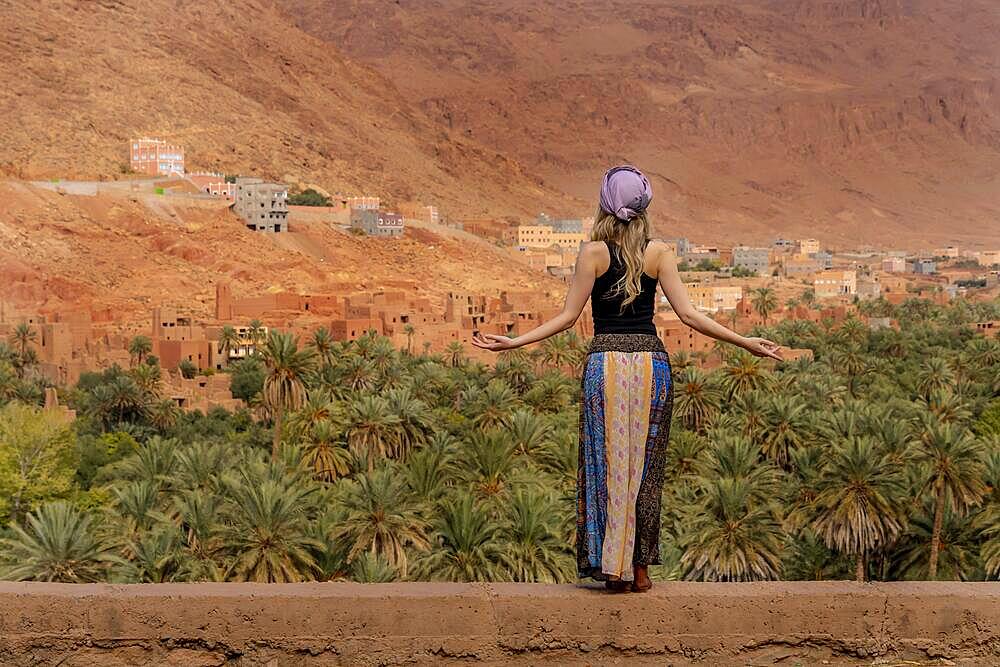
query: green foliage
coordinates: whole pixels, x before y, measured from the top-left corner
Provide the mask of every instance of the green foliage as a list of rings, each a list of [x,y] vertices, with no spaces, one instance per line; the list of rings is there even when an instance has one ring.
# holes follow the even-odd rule
[[[27,527],[14,525],[10,536],[0,540],[0,578],[18,581],[38,581],[76,583],[102,581],[108,576],[109,566],[117,560],[108,543],[98,537],[92,526],[90,517],[62,501],[43,504],[38,511],[28,516]]]
[[[198,374],[198,370],[195,364],[191,361],[187,359],[181,359],[177,367],[184,379],[192,379]]]
[[[323,207],[332,205],[330,198],[318,192],[315,189],[309,188],[302,192],[289,195],[287,201],[288,205],[315,206]]]
[[[77,446],[79,463],[76,472],[76,481],[82,489],[90,489],[98,470],[102,467],[121,460],[136,453],[139,448],[139,444],[128,432],[106,432],[98,435],[84,434],[78,440]]]
[[[975,425],[975,431],[982,436],[992,435],[1000,437],[1000,398],[992,402],[980,415]]]
[[[0,519],[17,521],[44,501],[67,496],[71,491],[76,468],[76,436],[71,426],[60,414],[13,402],[0,409]]]
[[[230,390],[234,397],[249,402],[253,397],[262,392],[266,373],[263,363],[255,357],[248,357],[230,366],[231,380]]]
[[[579,375],[587,344],[570,335],[500,356],[491,368],[468,358],[459,344],[436,356],[369,334],[351,342],[335,342],[322,330],[303,343],[279,334],[266,338],[258,321],[258,353],[229,367],[234,392],[251,406],[240,411],[183,412],[159,393],[159,366],[133,352],[133,366],[85,374],[65,396],[78,415],[74,427],[24,402],[38,400],[41,386],[22,362],[18,339],[0,345],[0,415],[10,424],[55,419],[50,425],[5,430],[42,446],[40,475],[29,476],[0,550],[0,576],[68,581],[256,581],[349,580],[375,582],[407,579],[565,582],[575,580],[574,544]],[[942,308],[914,299],[900,306],[877,302],[869,312],[897,319],[902,327],[871,332],[860,317],[840,323],[784,322],[755,331],[790,347],[813,349],[815,360],[776,364],[721,347],[718,365],[697,366],[702,355],[672,354],[674,414],[662,501],[661,562],[650,571],[654,578],[728,581],[770,579],[1000,579],[1000,344],[972,333],[968,322],[1000,318],[1000,304],[960,302]],[[4,446],[1,498],[15,499],[10,453],[32,448]],[[774,295],[754,294],[765,311]]]

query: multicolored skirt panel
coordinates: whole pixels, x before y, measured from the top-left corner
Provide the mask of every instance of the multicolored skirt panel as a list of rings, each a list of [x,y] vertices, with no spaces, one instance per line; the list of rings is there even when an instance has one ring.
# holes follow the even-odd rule
[[[580,576],[601,579],[615,576],[625,581],[634,580],[634,564],[659,564],[660,507],[672,407],[672,385],[669,359],[658,337],[645,334],[603,334],[594,337],[583,372],[577,495],[577,561]]]

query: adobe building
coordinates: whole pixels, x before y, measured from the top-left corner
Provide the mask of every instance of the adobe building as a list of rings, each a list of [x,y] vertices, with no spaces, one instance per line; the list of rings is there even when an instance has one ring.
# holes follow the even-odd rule
[[[282,184],[266,182],[258,178],[238,177],[236,181],[235,201],[233,207],[236,213],[242,218],[249,230],[279,233],[288,230],[287,219],[288,215],[287,196],[287,186]]]
[[[148,138],[130,140],[130,167],[133,172],[142,174],[171,176],[184,174],[184,147],[176,144],[171,144],[164,140]]]
[[[201,375],[188,379],[184,378],[179,372],[165,371],[162,375],[162,380],[165,396],[175,402],[178,407],[186,411],[199,410],[205,414],[214,408],[222,408],[229,411],[236,411],[244,406],[244,401],[232,397],[230,386],[231,376],[225,372],[211,375]]]
[[[182,360],[187,360],[199,370],[219,368],[224,361],[219,359],[220,355],[215,341],[208,339],[204,326],[195,324],[190,317],[179,315],[175,308],[157,307],[152,309],[152,327],[151,331],[152,353],[159,358],[161,367],[165,369],[176,369]]]
[[[976,331],[988,337],[995,338],[1000,338],[1000,320],[994,320],[992,321],[980,322],[975,324]]]

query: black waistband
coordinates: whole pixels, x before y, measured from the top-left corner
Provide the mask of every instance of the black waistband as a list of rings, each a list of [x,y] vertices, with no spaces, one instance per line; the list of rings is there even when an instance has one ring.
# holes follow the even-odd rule
[[[661,340],[658,336],[649,334],[627,334],[613,333],[611,334],[597,334],[592,338],[588,353],[615,351],[620,352],[666,352]]]

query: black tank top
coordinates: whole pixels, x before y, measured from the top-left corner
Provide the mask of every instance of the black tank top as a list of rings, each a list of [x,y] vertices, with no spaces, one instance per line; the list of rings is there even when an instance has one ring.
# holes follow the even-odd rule
[[[613,242],[606,241],[611,259],[608,270],[596,278],[591,295],[591,302],[595,335],[612,333],[657,334],[653,321],[658,280],[643,273],[641,277],[641,291],[637,298],[622,310],[621,306],[626,296],[624,292],[614,293],[613,287],[626,273],[626,267]]]

